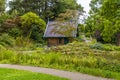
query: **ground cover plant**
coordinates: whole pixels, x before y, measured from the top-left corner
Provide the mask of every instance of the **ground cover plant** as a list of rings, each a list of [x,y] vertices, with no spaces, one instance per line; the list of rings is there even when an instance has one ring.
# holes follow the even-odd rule
[[[28,65],[44,67],[59,69],[67,70],[71,71],[75,71],[89,74],[99,76],[110,78],[114,78],[119,80],[120,78],[120,51],[116,49],[111,51],[111,49],[109,50],[102,50],[95,48],[94,48],[90,46],[96,44],[94,43],[75,42],[62,46],[54,47],[43,49],[45,48],[38,48],[35,50],[31,52],[23,51],[16,51],[8,49],[4,50],[0,50],[0,63],[8,63],[17,64]],[[104,45],[103,43],[102,45]]]
[[[67,79],[58,77],[46,74],[44,74],[32,72],[27,71],[19,70],[12,69],[0,68],[0,80],[49,80],[47,79],[52,80],[69,80]]]

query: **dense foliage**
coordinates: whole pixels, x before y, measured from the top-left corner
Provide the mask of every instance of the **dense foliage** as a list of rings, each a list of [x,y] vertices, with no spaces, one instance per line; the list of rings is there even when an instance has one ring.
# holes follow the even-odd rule
[[[67,8],[68,9],[74,9],[74,10],[76,9],[82,12],[83,11],[83,7],[82,9],[81,5],[78,5],[76,0],[13,0],[15,1],[10,1],[10,11],[8,12],[11,12],[15,10],[16,10],[18,11],[20,15],[26,13],[26,12],[30,12],[30,11],[34,12],[40,16],[42,17],[40,18],[47,20],[48,18],[53,19],[57,17],[61,12],[65,12]]]
[[[16,43],[18,42],[21,42],[20,37],[21,38],[26,41],[27,41],[26,43],[30,41],[29,39],[33,39],[32,40],[38,43],[44,42],[43,41],[43,36],[42,38],[45,28],[46,24],[45,21],[40,18],[37,14],[30,12],[27,13],[21,16],[17,16],[17,13],[13,13],[12,15],[6,13],[2,13],[0,16],[1,17],[0,20],[0,33],[1,37],[0,40],[1,40],[0,44],[3,45],[11,46],[20,45]],[[12,44],[13,42],[14,43],[15,43],[17,44]],[[26,40],[24,39],[28,39],[29,40]],[[12,42],[11,41],[12,38]],[[19,39],[20,41],[18,41]],[[7,44],[6,42],[7,40]]]
[[[40,20],[39,16],[34,13],[30,12],[28,13],[24,14],[26,15],[21,16],[22,26],[23,27],[27,27],[26,31],[27,30],[29,30],[29,28],[33,25],[38,25],[41,30],[45,30],[46,23],[41,19]]]
[[[113,43],[114,43],[119,40],[117,36],[118,35],[119,35],[119,10],[120,9],[119,4],[120,6],[119,0],[92,0],[90,4],[91,8],[90,12],[91,14],[86,21],[86,25],[87,23],[85,31],[88,35],[93,35],[94,37],[94,33],[98,41]]]
[[[28,42],[25,43],[34,42],[39,45],[44,44],[45,44],[45,42],[43,38],[44,30],[45,32],[46,23],[44,23],[48,21],[48,17],[51,20],[56,20],[62,17],[59,15],[64,15],[65,17],[66,15],[65,20],[70,20],[72,17],[71,16],[77,13],[79,13],[79,14],[76,18],[83,13],[83,8],[79,3],[78,5],[76,0],[42,0],[43,1],[39,0],[10,0],[12,1],[2,0],[0,2],[0,32],[1,40],[6,34],[8,37],[8,41],[11,37],[11,39],[16,42],[14,42],[15,44],[10,45],[11,46],[20,45],[19,42],[21,42],[24,44],[20,44],[25,46],[24,41],[23,43],[22,39]],[[1,41],[1,45],[4,45],[2,44],[9,46],[9,45],[5,41]],[[5,10],[6,6],[9,6],[9,9],[6,12]],[[9,2],[9,5],[7,3]],[[79,12],[76,12],[77,11]],[[18,42],[18,45],[17,43]]]
[[[26,35],[34,40],[38,41],[36,42],[41,42],[43,34],[44,34],[45,29],[46,25],[45,21],[40,18],[39,19],[39,15],[38,17],[35,13],[29,12],[24,15],[22,16],[21,17],[22,30],[24,31],[24,35]]]
[[[120,58],[119,59],[120,53],[120,48],[116,46],[117,47],[113,49],[115,46],[109,47],[109,45],[105,45],[96,43],[92,44],[94,43],[85,44],[87,43],[73,42],[75,43],[71,43],[65,46],[63,46],[53,47],[49,49],[39,48],[31,52],[29,51],[17,51],[16,53],[15,49],[13,50],[0,50],[0,63],[9,63],[18,64],[31,65],[38,66],[61,69],[73,71],[77,71],[79,72],[91,74],[93,75],[105,77],[118,79],[119,80],[120,78]]]
[[[0,0],[0,13],[4,12],[5,10],[5,0]]]

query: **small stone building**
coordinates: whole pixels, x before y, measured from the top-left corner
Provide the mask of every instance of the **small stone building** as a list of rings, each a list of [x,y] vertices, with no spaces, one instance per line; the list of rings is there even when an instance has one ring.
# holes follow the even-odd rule
[[[44,37],[47,41],[47,45],[48,47],[53,46],[63,45],[68,43],[73,41],[72,40],[72,39],[77,37],[77,28],[78,30],[77,25],[77,21],[69,21],[65,22],[57,21],[48,21],[44,35]]]

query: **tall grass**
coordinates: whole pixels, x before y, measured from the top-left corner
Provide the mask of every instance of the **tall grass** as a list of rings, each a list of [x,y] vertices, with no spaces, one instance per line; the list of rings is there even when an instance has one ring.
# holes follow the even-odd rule
[[[81,54],[81,56],[72,55],[57,53],[52,52],[44,54],[42,53],[37,52],[35,53],[16,53],[15,51],[7,50],[1,50],[0,53],[0,63],[6,63],[19,64],[28,65],[39,66],[52,68],[68,70],[81,72],[84,73],[92,74],[93,75],[105,77],[112,78],[120,79],[120,73],[119,73],[120,71],[119,66],[120,68],[120,64],[116,62],[115,61],[113,65],[111,62],[110,64],[108,60],[102,57],[100,57],[93,55],[86,55],[86,56]]]
[[[68,70],[72,71],[76,71],[84,73],[92,74],[93,75],[105,77],[118,79],[119,80],[120,78],[120,54],[118,50],[118,52],[110,51],[103,51],[95,49],[91,49],[89,45],[84,43],[83,43],[73,42],[75,43],[71,43],[65,46],[52,47],[54,48],[44,50],[43,48],[38,48],[38,50],[33,52],[20,52],[12,50],[7,49],[5,50],[0,49],[0,63],[7,63],[18,64],[29,65],[45,67],[60,69]]]

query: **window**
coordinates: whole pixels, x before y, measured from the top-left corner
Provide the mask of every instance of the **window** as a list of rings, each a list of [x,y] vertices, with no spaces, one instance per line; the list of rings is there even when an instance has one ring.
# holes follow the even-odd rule
[[[68,38],[64,38],[64,44],[65,44],[69,43],[69,39]]]

